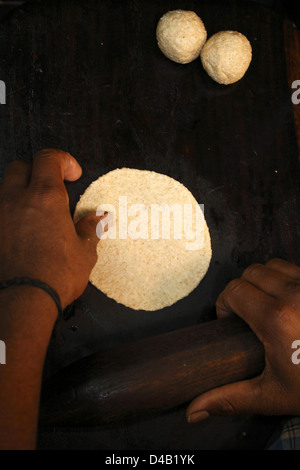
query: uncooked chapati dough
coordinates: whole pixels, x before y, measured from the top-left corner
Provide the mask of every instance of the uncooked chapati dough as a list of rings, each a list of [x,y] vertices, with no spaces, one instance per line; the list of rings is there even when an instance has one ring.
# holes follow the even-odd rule
[[[249,40],[242,34],[236,31],[220,31],[209,38],[203,47],[200,56],[202,64],[209,76],[218,83],[228,85],[234,83],[242,78],[246,72],[252,60],[252,49]]]
[[[189,190],[179,182],[165,175],[154,172],[134,169],[123,168],[111,171],[93,182],[82,195],[75,209],[74,220],[76,222],[88,213],[98,210],[107,211],[113,215],[114,222],[110,224],[107,233],[103,234],[97,248],[98,260],[90,276],[90,282],[109,297],[126,306],[136,310],[154,311],[171,305],[191,293],[205,276],[211,260],[211,245],[209,231],[202,210]]]
[[[185,64],[194,60],[199,56],[201,49],[207,38],[207,33],[204,25],[200,17],[194,11],[178,10],[174,10],[168,12],[161,17],[158,23],[156,31],[156,36],[159,47],[165,56],[178,63]]]

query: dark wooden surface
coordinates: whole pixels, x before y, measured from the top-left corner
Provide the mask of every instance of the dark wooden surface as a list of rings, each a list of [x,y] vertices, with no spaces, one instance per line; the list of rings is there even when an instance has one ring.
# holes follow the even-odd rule
[[[274,256],[281,256],[299,264],[299,172],[290,86],[287,79],[282,17],[262,6],[236,2],[151,1],[68,1],[60,0],[25,6],[0,28],[0,40],[5,54],[0,57],[0,76],[7,84],[7,106],[0,106],[0,172],[14,158],[31,159],[36,149],[48,146],[62,148],[77,157],[84,170],[83,179],[68,186],[71,209],[89,183],[103,173],[122,166],[158,171],[181,181],[205,207],[205,213],[212,236],[213,259],[206,278],[190,296],[171,307],[157,312],[136,312],[117,304],[89,286],[83,296],[70,307],[67,320],[58,324],[52,337],[45,368],[45,380],[69,364],[98,351],[215,319],[214,303],[219,292],[251,262],[263,262]],[[80,444],[71,430],[40,433],[40,446],[45,447],[88,447],[93,443],[96,448],[189,448],[255,448],[263,446],[273,426],[272,419],[256,417],[220,418],[195,427],[186,427],[183,407],[154,418],[138,421],[134,424],[80,431]],[[188,65],[175,64],[164,57],[157,47],[155,37],[156,24],[163,12],[175,8],[192,9],[201,16],[210,35],[222,29],[237,29],[248,37],[253,47],[253,61],[244,79],[228,88],[216,84],[205,74],[198,60]],[[238,439],[241,432],[247,439]]]

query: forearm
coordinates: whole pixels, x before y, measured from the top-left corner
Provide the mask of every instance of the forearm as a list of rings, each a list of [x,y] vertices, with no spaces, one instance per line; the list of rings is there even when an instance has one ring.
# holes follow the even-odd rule
[[[89,214],[74,225],[69,208],[69,200],[64,181],[77,181],[82,173],[81,167],[71,155],[63,151],[52,149],[45,149],[38,152],[30,164],[19,160],[13,161],[7,166],[0,189],[0,280],[4,281],[19,277],[38,279],[47,284],[58,294],[63,309],[81,295],[86,287],[91,272],[97,260],[97,245],[99,241],[96,228],[101,218],[94,213]],[[6,343],[6,364],[0,364],[0,448],[27,449],[35,447],[41,379],[45,355],[58,312],[58,308],[50,295],[37,287],[21,285],[0,290],[0,340]]]
[[[0,449],[35,449],[41,379],[44,361],[48,345],[57,316],[57,308],[53,300],[47,293],[38,288],[29,286],[9,287],[0,292],[0,339],[6,344],[6,364],[0,365]]]

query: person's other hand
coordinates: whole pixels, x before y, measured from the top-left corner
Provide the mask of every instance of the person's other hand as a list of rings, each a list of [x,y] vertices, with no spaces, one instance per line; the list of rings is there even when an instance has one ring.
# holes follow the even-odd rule
[[[300,365],[295,364],[291,356],[296,352],[292,345],[295,340],[300,340],[300,268],[281,259],[273,259],[264,265],[256,264],[251,266],[245,270],[241,278],[231,281],[217,299],[216,305],[218,317],[224,317],[235,313],[247,322],[264,346],[265,352],[265,367],[261,375],[251,379],[230,384],[211,390],[194,399],[187,409],[187,418],[189,422],[197,422],[211,415],[256,414],[279,415],[292,414],[296,415],[300,414]]]
[[[9,163],[6,169],[3,182],[0,187],[0,280],[7,280],[17,277],[24,277],[40,279],[56,290],[60,297],[63,309],[82,294],[87,285],[90,273],[97,260],[96,246],[99,240],[96,234],[96,227],[101,219],[94,213],[87,216],[74,225],[69,209],[69,200],[64,181],[75,181],[81,176],[82,172],[81,168],[75,159],[68,153],[53,149],[43,149],[36,154],[32,164],[19,160]]]

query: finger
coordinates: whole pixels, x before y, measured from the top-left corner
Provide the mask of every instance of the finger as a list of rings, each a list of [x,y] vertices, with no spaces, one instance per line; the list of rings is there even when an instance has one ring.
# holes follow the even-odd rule
[[[3,189],[7,189],[12,188],[14,189],[19,188],[25,188],[29,185],[31,170],[31,164],[22,160],[14,160],[8,164],[5,170],[3,182]]]
[[[235,415],[253,413],[265,413],[268,406],[267,401],[261,392],[261,377],[257,377],[252,379],[234,383],[216,388],[201,395],[193,400],[188,407],[186,413],[187,419],[189,423],[195,423],[210,416],[219,415]]]
[[[107,231],[109,222],[111,221],[110,213],[104,212],[102,216],[94,212],[87,215],[78,221],[75,226],[77,233],[82,240],[87,239],[95,238],[96,241],[99,240],[104,231]]]
[[[33,163],[31,179],[31,186],[35,188],[41,189],[45,188],[49,189],[62,188],[64,180],[71,181],[75,181],[81,176],[82,172],[81,168],[77,161],[68,153],[60,150],[52,149],[43,149],[36,153]]]
[[[300,281],[299,283],[292,277],[283,272],[277,270],[270,267],[270,265],[265,266],[260,264],[255,264],[248,267],[243,274],[241,278],[251,283],[258,288],[267,293],[275,297],[279,297],[282,295],[286,295],[291,289],[295,290],[295,281],[297,286],[300,290]]]
[[[300,281],[300,268],[297,266],[289,262],[279,258],[274,258],[266,263],[266,267],[277,271],[290,277]]]
[[[113,215],[110,213],[103,211],[99,211],[97,210],[96,214],[99,218],[100,216],[99,222],[96,229],[97,235],[99,239],[100,239],[105,231],[106,233],[113,223]]]
[[[96,255],[96,250],[100,237],[103,232],[103,230],[107,230],[107,224],[105,224],[103,229],[102,221],[107,220],[106,218],[107,212],[102,216],[100,216],[95,213],[91,213],[78,221],[75,226],[78,235],[88,251],[93,255]]]
[[[216,310],[218,317],[223,317],[234,313],[241,317],[250,327],[262,342],[262,337],[266,334],[268,327],[268,314],[274,310],[275,303],[275,299],[267,293],[265,293],[250,283],[241,278],[231,281],[217,299],[216,304]]]
[[[82,240],[86,240],[90,241],[91,239],[95,242],[99,241],[96,230],[97,226],[98,222],[99,224],[100,217],[95,214],[97,213],[90,213],[78,221],[75,226],[77,234],[81,239]]]

